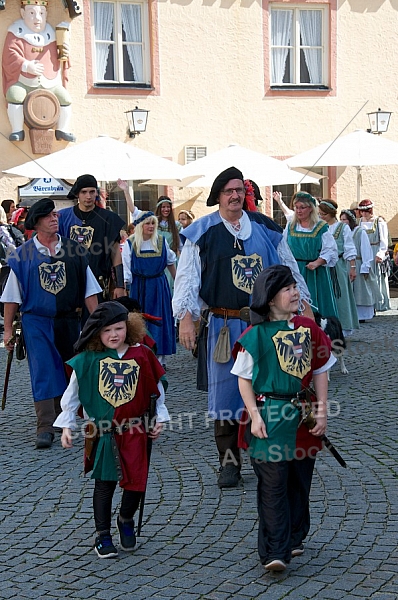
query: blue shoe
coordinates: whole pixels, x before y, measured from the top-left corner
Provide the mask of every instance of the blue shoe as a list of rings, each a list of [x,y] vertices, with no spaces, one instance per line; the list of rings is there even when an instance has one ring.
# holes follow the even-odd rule
[[[128,552],[132,552],[135,548],[137,543],[135,530],[134,529],[134,520],[126,522],[121,522],[119,516],[117,519],[117,526],[119,533],[120,543],[120,547],[124,550]]]
[[[99,558],[110,558],[118,556],[118,552],[113,544],[112,539],[110,533],[102,533],[97,536],[95,540],[94,549],[97,554]]]

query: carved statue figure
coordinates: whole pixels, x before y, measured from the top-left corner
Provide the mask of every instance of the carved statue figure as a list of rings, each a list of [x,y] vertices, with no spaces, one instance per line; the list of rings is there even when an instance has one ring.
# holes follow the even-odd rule
[[[10,141],[23,141],[25,136],[23,128],[24,119],[23,104],[28,93],[34,90],[43,89],[53,92],[60,104],[60,116],[56,127],[55,134],[57,140],[75,141],[74,135],[69,132],[69,123],[71,115],[71,98],[65,86],[69,64],[68,60],[64,61],[62,69],[59,57],[60,48],[57,49],[56,32],[47,22],[47,0],[21,0],[21,18],[10,25],[5,41],[2,60],[3,82],[3,89],[8,105],[8,116],[11,124],[12,132],[9,137]],[[62,49],[63,57],[69,57],[69,45],[64,43]]]

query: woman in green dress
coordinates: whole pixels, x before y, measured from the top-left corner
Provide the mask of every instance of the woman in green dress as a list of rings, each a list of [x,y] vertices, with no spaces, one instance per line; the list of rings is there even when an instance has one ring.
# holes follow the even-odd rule
[[[331,233],[326,222],[319,219],[315,199],[312,195],[306,192],[298,192],[293,199],[294,214],[292,220],[287,225],[284,231],[284,235],[311,294],[312,308],[323,316],[339,316],[331,278],[330,268],[335,266],[338,260],[338,252],[336,243]]]

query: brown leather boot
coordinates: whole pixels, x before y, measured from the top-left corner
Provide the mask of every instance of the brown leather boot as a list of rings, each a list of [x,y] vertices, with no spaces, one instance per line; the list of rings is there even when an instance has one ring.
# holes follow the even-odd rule
[[[54,403],[54,398],[34,402],[37,419],[37,431],[36,448],[39,449],[51,447],[54,437],[54,432],[53,423],[56,417]]]

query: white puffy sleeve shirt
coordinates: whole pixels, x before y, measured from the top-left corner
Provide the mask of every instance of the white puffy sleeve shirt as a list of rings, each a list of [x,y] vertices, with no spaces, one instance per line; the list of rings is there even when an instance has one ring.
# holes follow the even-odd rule
[[[344,243],[343,250],[343,260],[354,260],[356,257],[356,248],[353,239],[352,233],[350,228],[345,222],[343,225],[343,245]],[[340,223],[338,220],[337,222],[328,227],[330,231],[333,235]]]
[[[358,229],[360,230],[358,234],[360,237],[360,255],[362,260],[360,270],[360,274],[369,274],[371,266],[374,260],[372,248],[369,240],[369,236],[363,228],[359,226],[357,226],[354,231]]]

